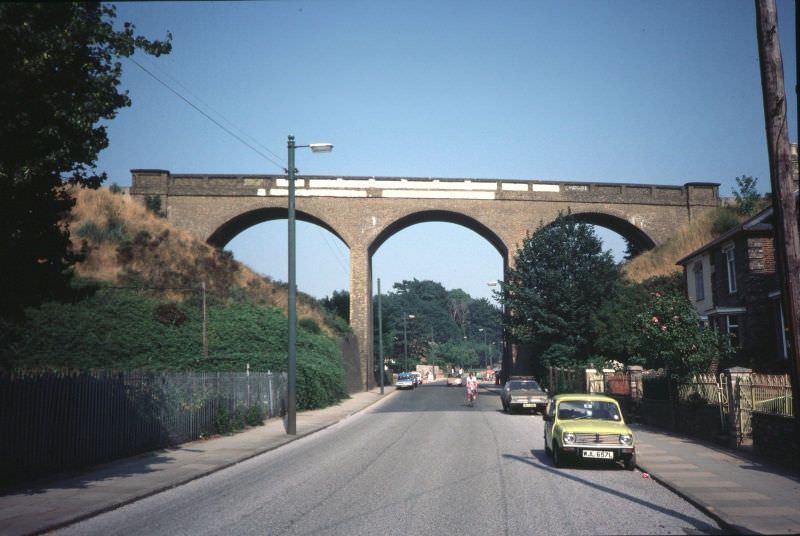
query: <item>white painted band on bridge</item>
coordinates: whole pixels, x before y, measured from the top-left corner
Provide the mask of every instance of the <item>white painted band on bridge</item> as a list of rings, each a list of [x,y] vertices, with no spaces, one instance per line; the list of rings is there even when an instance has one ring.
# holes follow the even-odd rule
[[[502,191],[525,192],[529,191],[540,192],[559,192],[561,187],[557,184],[547,184],[512,182],[482,181],[474,182],[470,180],[457,181],[433,179],[427,180],[396,179],[392,180],[371,178],[367,179],[346,179],[342,178],[330,179],[298,179],[296,183],[297,189],[306,188],[317,190],[345,190],[352,192],[358,189],[376,189],[385,191],[410,190],[433,191],[492,192]],[[288,188],[288,179],[277,178],[275,182],[277,189]],[[364,197],[361,195],[352,195],[348,194],[343,197]],[[277,192],[269,195],[286,195]],[[398,194],[391,194],[384,197],[393,197]],[[318,195],[330,195],[321,193]]]
[[[537,192],[559,192],[560,188],[558,184],[531,184],[532,191]]]
[[[309,179],[309,187],[314,188],[370,188],[386,190],[386,189],[439,190],[493,191],[497,191],[497,183],[493,181],[482,182],[462,181],[418,180],[401,179],[397,180],[379,180],[375,179],[357,180],[346,180],[340,179]]]
[[[465,199],[488,200],[496,199],[495,192],[490,192],[480,191],[476,192],[442,191],[416,191],[412,192],[400,190],[383,190],[381,197],[390,198],[410,198],[433,199]]]
[[[361,198],[367,198],[367,190],[343,190],[321,189],[296,189],[295,194],[298,197],[338,197]],[[269,192],[271,196],[288,196],[288,189],[272,188]]]

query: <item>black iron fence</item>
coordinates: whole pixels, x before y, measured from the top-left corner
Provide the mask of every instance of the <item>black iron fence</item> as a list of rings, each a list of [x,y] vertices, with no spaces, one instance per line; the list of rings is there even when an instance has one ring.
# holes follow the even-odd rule
[[[216,433],[226,433],[246,425],[262,424],[265,418],[283,415],[286,405],[286,374],[270,373],[191,372],[67,372],[37,371],[30,372],[0,373],[0,485],[125,457],[197,439]]]

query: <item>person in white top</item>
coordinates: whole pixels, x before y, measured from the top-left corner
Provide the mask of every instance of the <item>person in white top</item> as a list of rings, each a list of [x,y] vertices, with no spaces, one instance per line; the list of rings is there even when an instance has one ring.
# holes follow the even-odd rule
[[[478,381],[471,371],[468,375],[466,382],[467,399],[468,405],[472,406],[477,397]]]

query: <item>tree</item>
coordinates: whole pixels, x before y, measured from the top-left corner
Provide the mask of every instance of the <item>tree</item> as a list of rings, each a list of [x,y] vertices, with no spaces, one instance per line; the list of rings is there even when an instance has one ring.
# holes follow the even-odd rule
[[[589,358],[592,350],[592,318],[620,276],[610,251],[602,252],[602,243],[589,225],[579,222],[569,215],[560,214],[552,224],[539,227],[536,232],[526,238],[515,256],[514,268],[508,270],[500,297],[510,314],[505,318],[507,330],[516,341],[529,346],[536,360],[533,364],[536,372],[541,374],[548,365],[571,365]]]
[[[750,176],[741,175],[743,176],[734,178],[738,187],[731,190],[737,203],[737,209],[739,213],[748,216],[754,215],[762,206],[760,194],[756,190],[757,179]]]
[[[417,364],[424,357],[429,360],[434,353],[436,362],[447,362],[464,366],[473,364],[489,350],[483,346],[484,337],[480,329],[485,329],[487,344],[498,339],[501,332],[499,310],[484,299],[476,301],[461,289],[447,290],[439,283],[428,280],[413,280],[394,284],[392,292],[383,295],[382,302],[384,354],[404,361],[404,315],[415,315],[412,319],[406,318],[405,327],[407,334],[409,365]],[[374,329],[375,354],[379,351],[378,321],[376,316],[373,323]],[[377,316],[377,304],[373,302],[373,311]],[[462,357],[458,352],[465,352]]]
[[[156,56],[170,52],[172,36],[168,33],[165,41],[151,41],[136,35],[134,24],[125,22],[121,31],[114,30],[115,7],[95,3],[0,3],[0,91],[0,257],[3,261],[0,265],[0,316],[19,318],[24,307],[66,295],[71,277],[71,267],[82,257],[70,245],[67,217],[75,202],[69,190],[70,184],[97,189],[107,176],[96,171],[98,153],[108,145],[107,128],[99,122],[114,118],[118,109],[131,105],[127,93],[118,91],[121,74],[120,58],[132,56],[137,49]]]
[[[684,293],[683,275],[677,273],[673,275],[653,277],[639,284],[621,280],[616,282],[610,294],[600,307],[594,319],[594,331],[596,335],[594,349],[600,361],[614,360],[624,364],[632,364],[645,365],[650,354],[649,343],[638,321],[638,316],[646,312],[653,294],[657,293],[665,296],[682,297]]]
[[[343,319],[344,321],[349,323],[350,297],[349,291],[345,290],[340,291],[334,291],[330,297],[326,297],[320,300],[321,305],[329,311]]]
[[[462,333],[462,337],[466,337],[467,331],[467,325],[469,322],[469,304],[472,298],[461,289],[453,289],[448,294],[448,310],[453,320],[459,327]]]

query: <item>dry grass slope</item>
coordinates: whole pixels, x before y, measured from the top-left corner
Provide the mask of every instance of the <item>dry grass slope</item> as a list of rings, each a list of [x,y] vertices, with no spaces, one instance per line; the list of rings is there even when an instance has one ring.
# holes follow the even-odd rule
[[[694,251],[717,237],[720,233],[714,233],[714,224],[723,210],[734,216],[734,211],[729,208],[718,208],[704,213],[692,221],[680,227],[670,239],[660,246],[644,253],[634,258],[623,267],[623,272],[628,279],[635,282],[641,282],[653,277],[669,275],[679,272],[683,269],[675,264],[678,260]],[[737,215],[738,220],[745,219]]]
[[[233,259],[231,255],[200,242],[188,233],[172,226],[165,220],[148,211],[141,203],[125,194],[113,194],[106,187],[97,190],[75,189],[73,193],[77,201],[70,218],[70,231],[74,247],[87,253],[86,260],[75,267],[78,275],[111,284],[163,288],[184,288],[199,289],[204,280],[210,293],[219,295],[244,294],[255,303],[279,307],[285,311],[287,306],[287,286],[274,283]],[[298,318],[313,318],[322,329],[331,335],[333,330],[325,323],[324,316],[312,299],[298,295]],[[188,293],[177,290],[164,290],[161,294],[172,299],[183,299]]]

